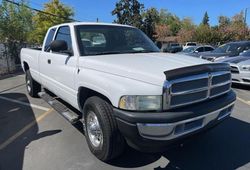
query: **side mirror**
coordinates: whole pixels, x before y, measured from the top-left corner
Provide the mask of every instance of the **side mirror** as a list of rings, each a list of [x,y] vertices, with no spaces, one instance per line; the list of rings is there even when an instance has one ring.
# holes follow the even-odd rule
[[[50,50],[52,50],[54,52],[60,52],[68,50],[68,47],[66,41],[62,40],[55,40],[51,42],[50,46]]]
[[[58,52],[68,54],[70,56],[74,55],[72,54],[74,53],[70,50],[68,50],[68,46],[66,41],[62,40],[55,40],[51,42],[50,46],[50,50],[52,50],[52,52]]]
[[[200,52],[196,50],[195,52],[194,50],[194,53],[198,53]]]

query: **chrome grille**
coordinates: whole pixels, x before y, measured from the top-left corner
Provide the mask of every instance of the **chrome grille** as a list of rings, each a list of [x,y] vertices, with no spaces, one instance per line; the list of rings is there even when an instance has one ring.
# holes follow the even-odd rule
[[[177,79],[166,81],[164,85],[164,109],[168,109],[177,107],[191,104],[206,100],[210,98],[216,97],[226,93],[231,89],[231,73],[228,71],[218,71],[220,72],[215,72],[195,75]]]

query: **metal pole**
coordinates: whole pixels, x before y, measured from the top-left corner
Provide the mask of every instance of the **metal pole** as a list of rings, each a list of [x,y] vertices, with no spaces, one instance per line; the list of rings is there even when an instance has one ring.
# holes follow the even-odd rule
[[[246,25],[247,16],[248,8],[246,8],[245,11],[244,24]]]
[[[246,40],[248,30],[247,23],[247,16],[248,8],[246,8],[245,11],[244,23],[245,29],[245,38]]]

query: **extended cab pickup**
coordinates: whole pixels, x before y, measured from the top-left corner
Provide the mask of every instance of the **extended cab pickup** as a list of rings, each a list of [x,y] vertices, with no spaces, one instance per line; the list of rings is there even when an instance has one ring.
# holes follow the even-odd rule
[[[152,41],[139,29],[129,26],[114,24],[90,23],[69,23],[52,27],[48,31],[41,50],[22,48],[21,53],[22,66],[26,74],[26,81],[28,93],[32,96],[36,96],[42,87],[49,90],[81,112],[86,139],[91,152],[101,160],[106,161],[116,157],[122,153],[125,144],[145,152],[155,152],[162,151],[169,144],[213,126],[228,117],[232,111],[236,97],[231,88],[231,79],[230,66],[225,63],[215,63],[192,57],[161,53]]]

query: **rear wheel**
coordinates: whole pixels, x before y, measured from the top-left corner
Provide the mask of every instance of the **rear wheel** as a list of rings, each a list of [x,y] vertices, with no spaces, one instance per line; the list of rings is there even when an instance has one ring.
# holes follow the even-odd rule
[[[97,158],[103,161],[107,161],[119,156],[124,150],[125,141],[118,129],[116,121],[113,115],[113,109],[111,105],[104,100],[98,97],[90,97],[86,102],[84,106],[84,110],[85,132],[86,139],[90,150]]]
[[[29,70],[26,70],[26,87],[28,92],[31,97],[38,97],[38,94],[41,90],[41,85],[33,79]]]

